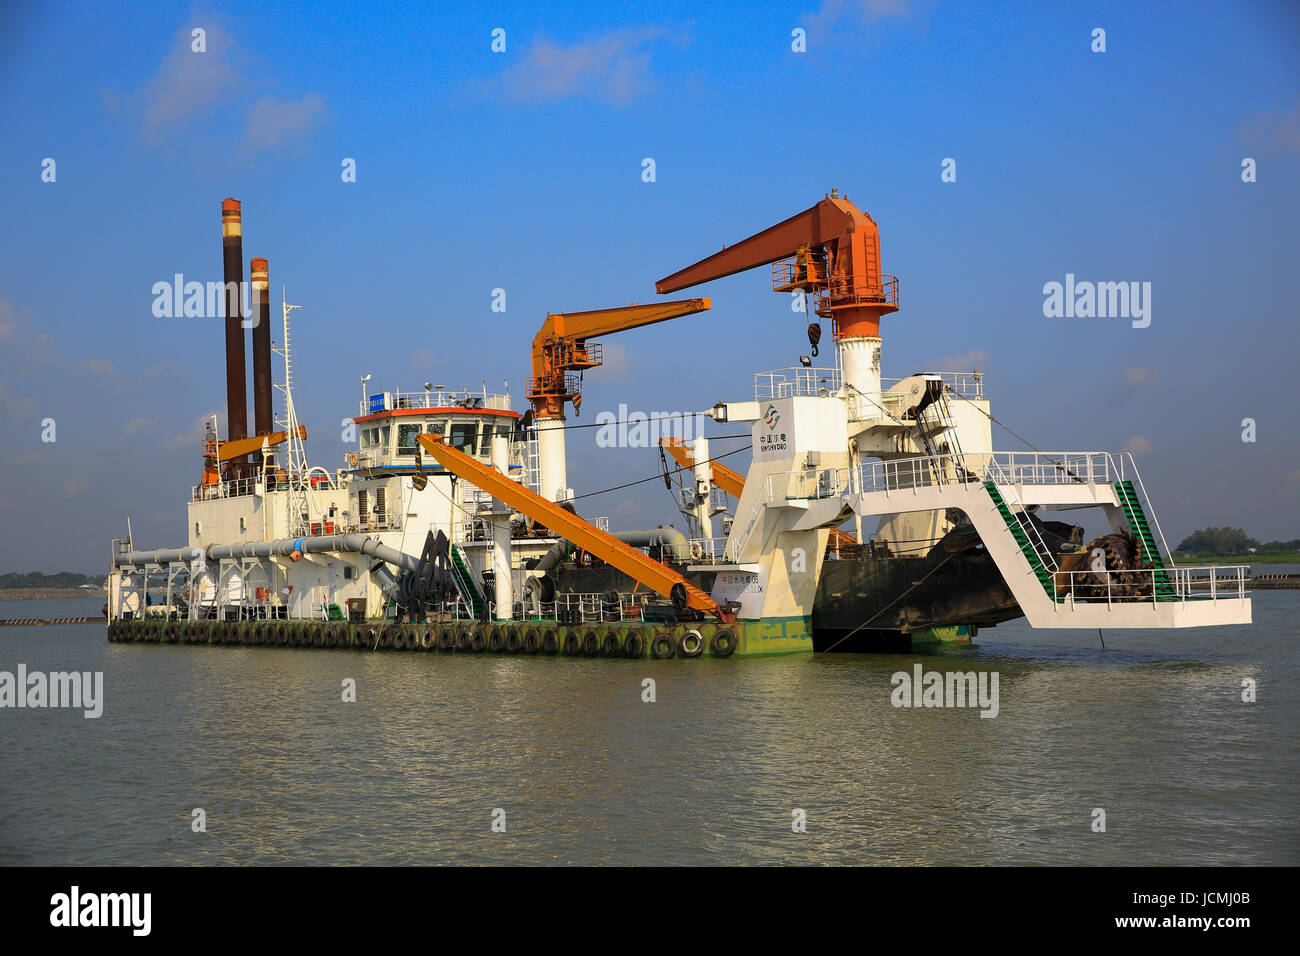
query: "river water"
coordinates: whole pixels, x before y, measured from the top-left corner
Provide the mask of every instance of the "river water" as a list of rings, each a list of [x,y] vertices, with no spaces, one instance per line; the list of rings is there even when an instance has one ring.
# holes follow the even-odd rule
[[[105,712],[96,720],[70,710],[0,709],[0,864],[95,864],[1289,864],[1299,863],[1300,707],[1297,700],[1300,591],[1256,592],[1253,625],[1183,631],[1111,631],[1103,651],[1096,631],[1032,631],[1021,620],[981,633],[977,648],[882,656],[835,655],[752,661],[616,661],[297,649],[108,644],[102,624],[0,628],[0,671],[103,671]],[[986,670],[999,674],[999,714],[990,720],[974,709],[908,709],[891,706],[891,675],[919,663],[928,671]],[[0,617],[49,617],[97,614],[103,598],[0,603]],[[1258,701],[1242,702],[1242,681],[1257,681]],[[206,812],[206,833],[190,829],[195,807]],[[656,681],[656,702],[642,702],[642,680]],[[356,703],[341,700],[346,678],[357,681]],[[1094,808],[1105,810],[1105,832],[1093,832]],[[795,810],[804,810],[806,832],[794,832]],[[505,833],[492,830],[497,809],[504,812]]]

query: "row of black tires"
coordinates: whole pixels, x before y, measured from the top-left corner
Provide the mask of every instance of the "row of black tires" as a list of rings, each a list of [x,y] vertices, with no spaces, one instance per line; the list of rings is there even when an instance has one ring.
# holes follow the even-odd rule
[[[110,621],[107,634],[110,642],[214,644],[393,650],[422,650],[431,652],[532,654],[641,659],[648,652],[653,659],[694,658],[704,654],[706,641],[697,629],[658,630],[649,640],[636,630],[627,631],[504,624],[499,625],[456,622],[441,624],[363,625],[353,628],[340,624],[283,623],[262,621],[238,622],[126,621]],[[706,644],[714,657],[730,657],[736,649],[737,639],[732,631],[720,628]]]

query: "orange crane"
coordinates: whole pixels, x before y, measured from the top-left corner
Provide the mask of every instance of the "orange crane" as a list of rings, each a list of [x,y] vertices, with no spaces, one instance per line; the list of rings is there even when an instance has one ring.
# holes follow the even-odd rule
[[[233,460],[240,459],[249,454],[285,442],[290,436],[288,430],[234,440],[220,441],[212,437],[209,429],[209,436],[203,440],[204,474],[202,483],[205,487],[218,484],[232,465]],[[304,425],[297,428],[297,438],[306,439],[308,433]]]
[[[526,395],[532,405],[532,415],[537,427],[539,458],[539,486],[545,498],[559,501],[568,493],[563,426],[566,403],[572,402],[576,413],[581,407],[581,375],[584,370],[601,365],[603,356],[601,346],[587,341],[594,337],[632,329],[708,310],[712,300],[698,298],[581,312],[547,315],[532,344],[532,376],[526,380]]]
[[[812,296],[816,315],[832,318],[835,341],[879,337],[881,316],[897,311],[897,278],[881,273],[879,234],[875,220],[833,190],[825,199],[809,209],[656,282],[656,290],[662,295],[772,263],[773,290],[779,292],[801,291]],[[815,354],[821,327],[813,326],[809,331]]]
[[[576,412],[581,406],[580,373],[603,363],[600,345],[589,345],[587,340],[598,336],[632,329],[708,310],[712,300],[705,298],[656,303],[590,311],[547,315],[532,344],[532,376],[526,383],[527,396],[533,406],[535,418],[563,418],[565,403],[572,401]]]
[[[735,613],[722,608],[707,594],[670,568],[585,521],[567,509],[544,498],[493,468],[447,444],[437,434],[420,434],[417,440],[440,465],[583,550],[617,568],[673,602],[678,608],[689,607],[717,618],[724,624],[735,623]]]

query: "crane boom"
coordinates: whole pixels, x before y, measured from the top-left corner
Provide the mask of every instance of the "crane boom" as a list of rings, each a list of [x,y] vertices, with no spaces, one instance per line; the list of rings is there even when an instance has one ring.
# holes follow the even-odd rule
[[[833,192],[814,206],[656,282],[657,293],[666,294],[765,265],[773,265],[773,291],[785,292],[800,290],[814,294],[817,314],[834,318],[836,339],[879,335],[879,317],[897,310],[897,279],[881,274],[878,228],[873,218]]]
[[[448,445],[437,434],[419,434],[418,441],[443,467],[528,517],[542,524],[552,532],[623,572],[676,603],[716,617],[725,624],[734,623],[735,615],[719,606],[711,597],[673,570],[532,491],[495,469]]]
[[[637,328],[708,310],[712,304],[707,297],[580,312],[548,314],[532,343],[532,377],[528,381],[526,390],[537,418],[562,417],[565,403],[571,401],[577,406],[582,401],[576,385],[576,377],[567,374],[598,366],[602,358],[599,346],[588,346],[587,339]]]

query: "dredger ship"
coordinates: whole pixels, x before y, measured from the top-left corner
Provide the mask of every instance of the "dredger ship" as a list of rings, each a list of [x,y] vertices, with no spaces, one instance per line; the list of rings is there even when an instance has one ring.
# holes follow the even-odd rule
[[[1245,568],[1175,568],[1132,456],[1116,452],[995,451],[986,382],[979,372],[930,371],[882,379],[882,318],[898,310],[898,280],[881,272],[879,231],[872,218],[834,191],[809,209],[656,282],[664,295],[767,266],[774,290],[804,304],[812,353],[794,367],[758,372],[750,388],[702,413],[710,421],[752,434],[752,462],[744,476],[711,454],[707,435],[660,440],[664,476],[680,478],[686,533],[671,526],[622,531],[580,516],[565,464],[566,413],[580,405],[582,372],[602,364],[601,337],[706,311],[712,301],[696,298],[547,316],[534,339],[522,413],[505,394],[424,384],[423,390],[366,392],[354,421],[356,447],[334,471],[308,464],[294,403],[289,303],[282,303],[281,342],[272,344],[268,260],[250,262],[254,428],[247,421],[241,204],[222,202],[227,400],[226,436],[215,417],[203,446],[203,478],[189,496],[186,545],[147,551],[128,537],[115,541],[107,591],[110,641],[334,647],[627,658],[722,658],[905,647],[933,640],[968,640],[982,629],[1023,615],[1033,628],[1176,628],[1250,622]],[[1101,512],[1111,531],[1085,542],[1082,524],[1062,519],[1083,508]],[[831,322],[835,364],[815,368],[822,324]],[[282,381],[272,382],[272,353],[283,357]]]

